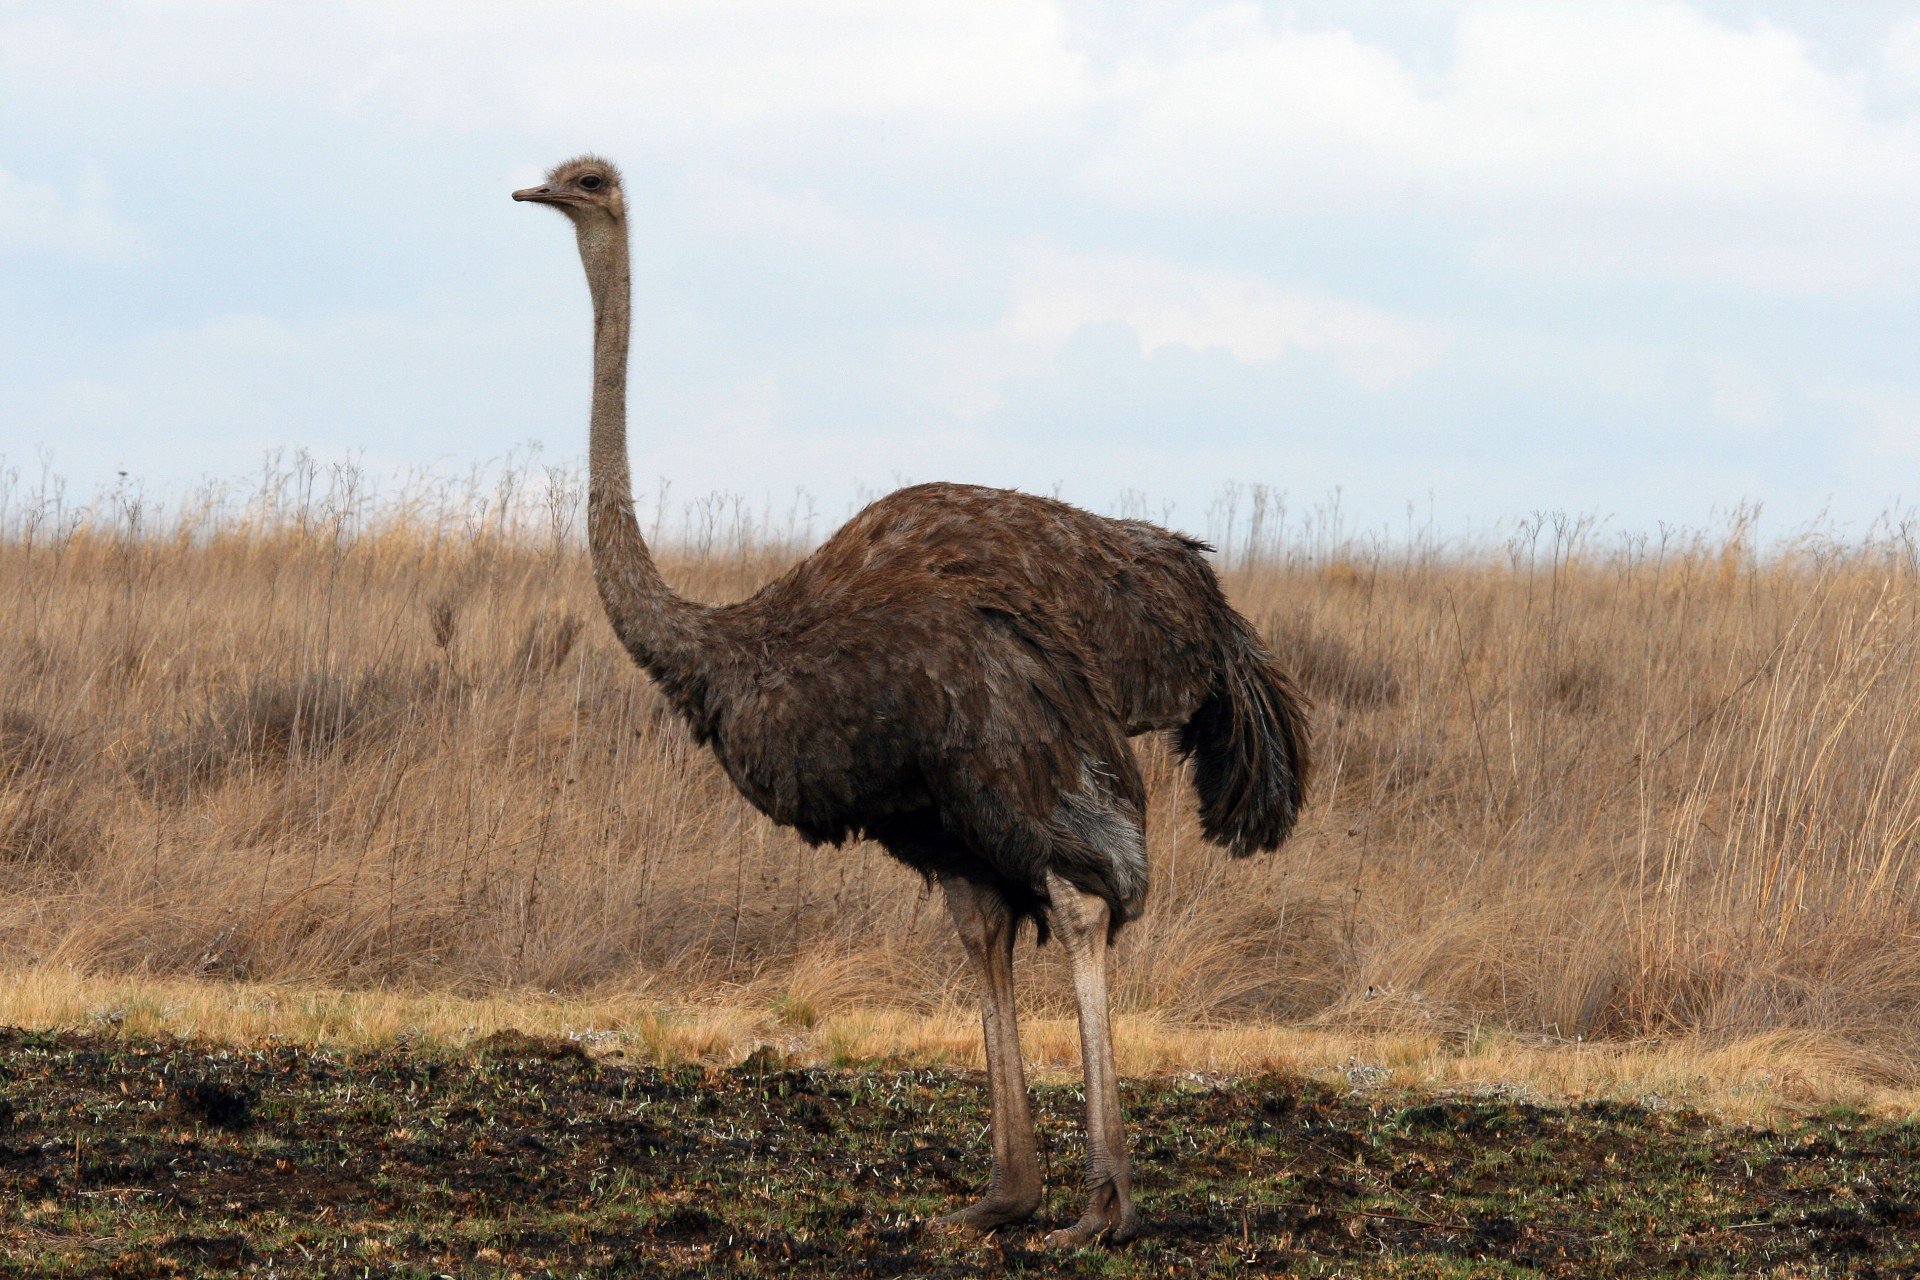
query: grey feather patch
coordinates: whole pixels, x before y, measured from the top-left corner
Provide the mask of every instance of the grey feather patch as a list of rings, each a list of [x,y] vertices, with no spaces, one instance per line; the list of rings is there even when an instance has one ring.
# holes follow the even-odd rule
[[[1148,872],[1144,836],[1138,817],[1101,786],[1093,767],[1083,764],[1079,789],[1063,795],[1052,816],[1052,823],[1062,839],[1056,858],[1064,874],[1085,889],[1108,898],[1119,920],[1136,917],[1146,895]]]

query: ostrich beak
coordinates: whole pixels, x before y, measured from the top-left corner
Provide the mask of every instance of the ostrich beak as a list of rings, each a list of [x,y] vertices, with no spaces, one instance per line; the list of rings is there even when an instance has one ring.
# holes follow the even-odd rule
[[[554,204],[563,204],[568,202],[568,197],[557,191],[549,184],[517,190],[512,193],[514,201],[527,201]]]

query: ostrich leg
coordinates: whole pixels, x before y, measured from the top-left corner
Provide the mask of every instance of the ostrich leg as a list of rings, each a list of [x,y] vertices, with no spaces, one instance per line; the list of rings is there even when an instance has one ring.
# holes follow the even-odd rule
[[[982,986],[983,1031],[989,1079],[992,1179],[981,1201],[937,1221],[944,1225],[986,1230],[1030,1218],[1040,1203],[1041,1187],[1033,1124],[1018,1036],[1012,974],[1012,958],[1017,923],[998,895],[956,876],[942,876],[941,882],[950,911]]]
[[[1088,1163],[1086,1182],[1090,1198],[1085,1214],[1073,1226],[1052,1232],[1045,1243],[1055,1247],[1078,1248],[1104,1236],[1109,1243],[1121,1243],[1137,1235],[1141,1224],[1131,1202],[1131,1177],[1113,1054],[1106,973],[1109,907],[1103,898],[1083,891],[1051,871],[1047,878],[1051,929],[1068,957],[1079,1013],[1085,1086]]]

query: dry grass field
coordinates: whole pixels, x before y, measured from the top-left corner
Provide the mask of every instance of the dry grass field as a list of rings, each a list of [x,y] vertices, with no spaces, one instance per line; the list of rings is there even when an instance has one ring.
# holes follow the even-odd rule
[[[254,1010],[291,1008],[299,990],[418,1005],[553,992],[562,1009],[720,1009],[713,1022],[803,1044],[838,1025],[856,1039],[965,1044],[972,995],[940,901],[872,846],[812,850],[755,815],[671,718],[605,630],[579,541],[573,476],[523,467],[486,486],[431,486],[374,499],[353,473],[295,465],[241,496],[162,506],[128,491],[79,507],[46,485],[0,484],[0,965],[15,976],[0,1021],[57,1020],[89,1001],[118,1014],[134,989],[243,991]],[[1265,493],[1222,502],[1210,529],[1232,597],[1293,664],[1316,702],[1319,768],[1302,831],[1280,854],[1238,863],[1199,841],[1181,765],[1162,741],[1138,743],[1152,795],[1153,898],[1115,957],[1118,1008],[1158,1049],[1133,1060],[1143,1070],[1280,1025],[1472,1052],[1493,1044],[1582,1042],[1621,1054],[1677,1040],[1791,1096],[1794,1072],[1900,1090],[1920,1082],[1920,609],[1920,566],[1903,529],[1857,541],[1756,546],[1739,518],[1720,532],[1631,540],[1548,519],[1481,546],[1344,536],[1330,519],[1283,522]],[[699,599],[737,598],[778,572],[826,525],[712,502],[683,509],[655,530],[670,579]],[[1043,1021],[1068,1011],[1051,952],[1023,946],[1027,999]]]

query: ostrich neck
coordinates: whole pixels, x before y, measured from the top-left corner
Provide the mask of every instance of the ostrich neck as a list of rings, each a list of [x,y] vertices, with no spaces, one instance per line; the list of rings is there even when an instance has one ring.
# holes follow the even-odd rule
[[[593,570],[602,602],[616,635],[635,660],[657,678],[679,685],[700,653],[707,608],[676,595],[662,577],[641,534],[634,508],[626,440],[626,382],[631,304],[627,237],[624,219],[589,217],[579,219],[575,226],[594,306],[594,363],[589,446],[588,533]]]

